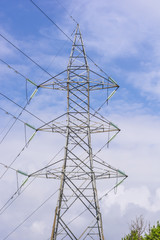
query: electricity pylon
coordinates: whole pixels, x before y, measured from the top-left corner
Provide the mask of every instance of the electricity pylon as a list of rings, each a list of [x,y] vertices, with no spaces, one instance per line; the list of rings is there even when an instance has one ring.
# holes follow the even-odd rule
[[[71,52],[67,69],[54,77],[43,83],[39,87],[52,89],[63,90],[67,90],[67,112],[61,116],[44,125],[37,130],[42,131],[57,132],[66,136],[66,142],[64,155],[64,159],[58,161],[30,175],[33,176],[43,176],[49,178],[55,178],[60,179],[60,184],[59,195],[57,203],[51,237],[51,240],[67,240],[72,239],[76,240],[83,239],[104,240],[102,221],[96,184],[96,180],[114,178],[126,178],[125,174],[109,165],[92,153],[91,134],[107,132],[111,134],[108,142],[119,132],[119,128],[112,123],[101,116],[98,112],[93,110],[90,105],[90,92],[98,90],[111,90],[108,100],[119,87],[112,78],[104,76],[90,69],[88,65],[87,58],[84,47],[81,33],[78,24],[77,26]]]

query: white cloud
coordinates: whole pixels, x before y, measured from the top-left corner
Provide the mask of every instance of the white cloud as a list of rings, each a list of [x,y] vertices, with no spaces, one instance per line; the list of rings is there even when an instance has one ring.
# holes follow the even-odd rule
[[[160,211],[160,206],[158,203],[160,200],[160,191],[159,187],[156,191],[156,193],[152,194],[147,186],[143,186],[132,188],[132,187],[127,189],[126,190],[124,186],[120,186],[118,189],[117,194],[109,194],[107,198],[103,200],[103,205],[104,203],[103,210],[105,211],[109,211],[112,206],[115,205],[115,204],[120,206],[122,216],[127,213],[126,212],[129,204],[134,204],[136,209],[138,207],[144,209],[150,212],[155,212]],[[152,198],[153,196],[151,195],[154,195],[154,198]]]
[[[108,67],[104,66],[110,74],[116,72],[119,66],[113,62],[118,58],[122,63],[125,58],[131,60],[130,66],[132,66],[132,70],[128,70],[127,66],[116,76],[121,75],[129,81],[129,84],[131,84],[148,99],[153,99],[151,100],[159,99],[160,88],[159,81],[159,57],[160,53],[159,42],[159,36],[157,30],[159,27],[160,17],[158,9],[160,4],[159,1],[152,2],[151,0],[145,1],[128,1],[124,0],[120,2],[118,1],[106,1],[103,0],[99,1],[81,1],[73,12],[73,15],[77,17],[82,29],[82,34],[84,34],[85,42],[87,46],[88,54],[93,54],[96,52],[99,56],[98,61],[103,65],[107,62],[114,67],[108,71]],[[137,66],[134,68],[133,56]],[[89,52],[91,48],[92,52]]]
[[[44,236],[45,226],[46,224],[42,221],[36,221],[32,223],[31,230],[33,233],[34,234],[38,235],[36,236],[40,235],[42,236],[43,234]]]
[[[158,68],[158,70],[154,70],[153,68],[153,70],[141,72],[135,73],[137,72],[130,73],[128,77],[129,82],[136,88],[140,90],[138,91],[141,91],[141,94],[145,94],[146,98],[150,100],[152,100],[151,99],[160,101],[160,72]]]
[[[99,1],[82,1],[78,3],[73,12],[73,16],[78,17],[77,18],[80,23],[80,25],[85,33],[84,37],[87,38],[87,45],[93,50],[97,51],[100,55],[107,56],[107,58],[128,55],[128,56],[140,54],[139,50],[140,44],[142,44],[149,39],[153,39],[149,42],[154,48],[155,40],[153,41],[154,34],[157,32],[156,27],[159,19],[159,14],[157,10],[159,5],[158,1],[154,4],[150,1],[128,1],[124,0],[120,2],[116,1],[106,1],[103,0]],[[73,0],[71,6],[73,7],[74,3]]]

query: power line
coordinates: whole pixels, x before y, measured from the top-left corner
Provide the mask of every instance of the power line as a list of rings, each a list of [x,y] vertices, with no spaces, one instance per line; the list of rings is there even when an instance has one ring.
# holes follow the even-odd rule
[[[4,238],[2,239],[5,240],[10,236],[21,226],[31,217],[46,203],[48,201],[57,193],[59,189],[58,189],[53,193],[39,206],[30,214],[15,228]]]
[[[12,195],[7,201],[0,209],[0,216],[4,211],[5,213],[5,210],[16,200],[14,199],[11,203],[10,202],[14,197],[15,196],[16,196],[18,192],[18,197],[20,195],[19,192],[24,184],[27,182],[28,178],[21,184],[21,185],[13,195],[12,193]],[[13,169],[14,170],[17,172],[17,170]],[[9,202],[10,204],[8,205]]]
[[[46,13],[32,0],[30,0],[32,3],[49,21],[53,23],[52,24],[56,26],[59,30],[61,32],[73,43],[73,40],[59,27]],[[86,53],[87,58],[102,72],[108,77],[110,76],[100,68]],[[77,46],[74,47],[76,48],[82,53],[83,53],[81,49]],[[77,25],[79,25],[78,23]]]
[[[4,164],[5,163],[0,163],[0,165],[4,166],[3,167],[12,169],[13,171],[17,171],[17,170]],[[1,210],[0,209],[0,211],[1,211]]]
[[[56,1],[66,12],[71,19],[77,24],[78,24],[78,23],[68,11],[64,6],[64,5],[57,0]]]
[[[24,108],[28,105],[26,103],[25,107],[23,107],[10,98],[4,94],[0,92],[0,95],[7,99],[8,100],[13,103],[24,111],[28,113],[35,118],[42,122],[42,123],[46,124],[46,122],[41,119],[31,112],[28,110]],[[29,103],[31,99],[32,98],[30,98]]]
[[[36,62],[32,59],[25,53],[21,50],[5,37],[1,34],[0,35],[0,36],[13,46],[15,48],[19,51],[31,61],[35,64],[42,70],[48,74],[52,77],[52,75],[47,71],[43,68]],[[47,14],[42,11],[42,9],[37,6],[32,0],[29,0],[47,17],[63,34],[72,42],[73,42],[71,38],[54,22]],[[3,142],[4,139],[10,131],[14,125],[17,120],[16,118],[15,121],[9,129],[5,135],[0,143]],[[13,68],[11,67],[16,72],[26,79],[27,80],[28,80],[25,76]],[[103,70],[98,67],[89,57],[89,56],[88,57],[103,73]],[[1,59],[0,59],[2,62],[6,64],[10,67],[6,62]],[[19,118],[19,117],[22,113],[21,111],[17,118]],[[26,104],[24,107],[25,108],[21,110],[23,111],[26,108]],[[75,21],[74,18],[73,20]],[[80,50],[81,52],[81,49]]]
[[[13,164],[18,158],[24,150],[28,145],[36,133],[37,131],[34,132],[34,133],[24,146],[18,154],[9,165],[9,168],[8,167],[0,177],[1,180],[2,178],[6,173],[8,170]]]
[[[16,69],[10,65],[5,61],[2,59],[0,59],[0,60],[3,64],[7,65],[7,67],[11,69],[17,74],[18,74],[26,80],[30,82],[34,85],[37,86],[37,85],[30,80]]]
[[[22,110],[19,114],[18,117],[15,118],[15,120],[7,132],[2,139],[0,143],[1,144],[14,125],[21,115],[24,110],[28,113],[32,115],[34,117],[42,122],[46,125],[48,125],[48,124],[35,115],[29,111],[25,109],[27,105],[28,103],[25,105],[25,107],[22,107],[14,101],[10,99],[10,98],[5,95],[1,93],[0,94],[1,95],[16,105],[21,108],[22,108]],[[35,128],[35,131],[33,135],[31,137],[26,143],[20,152],[14,159],[10,164],[9,167],[13,166],[12,165],[17,159],[24,150],[28,145],[37,131]],[[2,178],[6,173],[8,170],[7,168],[4,173],[0,176],[0,179],[2,179]],[[30,126],[29,124],[28,126]]]
[[[31,61],[35,64],[42,70],[52,77],[52,75],[47,71],[43,68],[36,62],[25,53],[21,50],[5,37],[1,34],[0,35],[0,36],[13,46],[15,48],[19,51]],[[29,0],[48,18],[64,35],[72,42],[73,42],[71,38],[54,22],[48,15],[43,12],[45,11],[41,11],[43,10],[37,6],[32,0]],[[17,120],[20,116],[25,108],[26,108],[27,104],[26,104],[22,110],[18,116],[17,119],[16,118],[14,122],[11,126],[5,135],[2,139],[0,143],[2,143],[5,138],[8,134],[16,122]],[[100,69],[98,65],[93,62],[93,60],[88,56],[87,56],[100,70],[106,74],[102,69]],[[16,72],[22,76],[27,80],[30,80],[28,79],[22,74],[13,68],[11,67]],[[0,59],[2,62],[6,64],[10,67],[6,62],[1,59]],[[82,51],[81,49],[78,50]],[[27,97],[27,92],[26,95]],[[35,83],[34,85],[36,85]]]
[[[16,227],[4,238],[1,240],[5,240],[10,236],[20,227],[31,217],[47,202],[49,200],[60,190],[58,189],[53,193],[40,205],[31,213]],[[99,198],[99,202],[100,201],[105,197],[118,186],[126,179],[124,179],[122,180],[113,187]],[[70,224],[79,217],[85,212],[88,210],[86,209],[84,210],[78,215],[68,222],[68,226]]]
[[[9,43],[16,49],[20,52],[31,61],[36,65],[42,70],[46,73],[52,78],[50,79],[54,78],[53,75],[52,75],[46,70],[42,67],[30,57],[20,49],[16,46],[14,44],[1,34],[0,35],[1,37]],[[38,86],[30,80],[27,78],[26,80],[30,82],[36,86],[37,86],[38,89]],[[60,85],[60,82],[55,79],[57,84]],[[2,60],[3,64],[4,63],[6,62]]]
[[[2,59],[0,59],[0,61],[4,64],[10,69],[12,70],[17,74],[24,78],[26,82],[26,99],[28,103],[28,93],[27,86],[27,82],[29,82],[35,86],[37,87],[37,85],[23,74],[16,69],[10,65],[5,61]]]
[[[1,109],[4,113],[5,111],[5,114],[10,116],[15,119],[17,118],[16,116],[10,113],[4,109],[5,108],[0,107],[0,111]],[[25,124],[27,123],[22,120],[18,118],[18,119],[17,120]]]
[[[39,67],[39,68],[50,76],[52,77],[52,75],[46,70],[42,67],[35,61],[20,49],[16,46],[4,36],[1,34],[0,35],[0,36],[10,44],[16,49],[20,52],[32,62]]]
[[[38,211],[41,206],[43,206],[43,204],[45,204],[48,200],[49,199],[52,197],[50,196],[51,197],[47,198],[48,199],[44,202],[37,208],[26,218],[24,219],[26,220],[24,220],[14,229],[2,240],[5,240],[6,239],[13,233],[22,225],[24,224],[22,223],[24,223],[37,211]],[[102,72],[104,70],[102,70],[88,57]],[[99,216],[96,218],[98,222],[99,219]],[[33,1],[31,0],[31,2],[35,5]],[[58,25],[55,24],[57,28],[58,27],[60,29],[58,26]],[[18,50],[22,51],[20,49],[16,49]],[[82,137],[80,141],[84,140],[82,139]],[[79,145],[80,147],[80,143],[79,141]],[[21,151],[19,155],[20,155],[22,151]],[[58,191],[57,189],[56,193]],[[83,192],[84,191],[80,192],[83,193]],[[44,15],[43,11],[42,12]],[[65,33],[64,34],[67,36]],[[71,41],[73,42],[72,39]],[[39,10],[41,10],[40,8]],[[75,146],[77,146],[76,144]],[[22,150],[24,150],[23,148]],[[17,156],[18,158],[18,155]]]
[[[29,178],[29,177],[33,177],[30,175],[28,175],[28,177],[21,185],[13,195],[12,193],[12,195],[7,201],[1,208],[0,211],[0,215],[6,211],[20,195],[30,186],[37,177],[36,175],[29,184],[20,192],[19,191],[22,188]],[[47,164],[46,166],[50,166],[49,165],[60,153],[64,148],[63,146],[52,158]],[[6,167],[6,168],[10,168],[11,167],[4,165],[6,164],[0,163],[2,165]],[[17,171],[16,169],[12,168],[11,168],[12,170]],[[17,196],[15,195],[19,192],[19,194]],[[16,196],[16,197],[15,199],[14,196]]]
[[[4,94],[2,93],[0,93],[0,95],[1,95],[7,99],[8,100],[15,104],[17,106],[21,108],[22,109],[16,118],[14,115],[14,119],[15,119],[11,126],[10,127],[1,140],[0,143],[1,144],[9,133],[17,121],[17,120],[22,121],[18,119],[20,118],[19,117],[22,115],[23,111],[26,111],[27,112],[39,120],[44,123],[46,123],[42,120],[40,120],[41,119],[37,117],[33,114],[27,110],[26,109],[27,106],[30,102],[33,96],[33,94],[32,95],[29,100],[25,105],[24,107],[21,106],[14,101],[12,100]],[[36,91],[32,92],[34,93]]]
[[[26,186],[14,199],[14,197],[17,193],[17,191],[13,194],[12,195],[7,201],[1,208],[0,211],[0,215],[1,215],[12,205],[14,201],[16,201],[17,198],[30,186],[37,177],[35,177],[35,179],[34,177],[28,185],[26,185]],[[17,189],[20,190],[21,190],[21,188]],[[24,184],[23,185],[24,187]]]
[[[18,115],[17,118],[16,116],[14,121],[6,133],[3,137],[0,142],[0,145],[4,140],[5,138],[11,130],[12,128],[15,124],[23,112],[24,111],[25,111],[33,116],[42,122],[45,123],[44,121],[37,117],[33,114],[27,110],[26,109],[27,105],[28,105],[35,94],[37,90],[38,89],[36,89],[31,96],[29,100],[25,105],[24,107],[21,106],[14,101],[9,98],[9,97],[4,94],[0,92],[0,95],[4,97],[8,100],[15,104],[17,106],[21,108],[22,109]]]
[[[16,49],[20,52],[32,62],[36,65],[47,74],[51,77],[52,80],[53,76],[54,75],[52,75],[46,70],[42,67],[35,61],[20,49],[16,46],[14,44],[1,34],[0,35],[1,37],[9,43]],[[31,84],[32,83],[36,86],[37,86],[38,89],[38,86],[31,81]],[[59,81],[56,80],[57,84],[59,84]],[[27,81],[30,81],[28,78],[27,77]]]
[[[4,113],[5,111],[5,114],[10,116],[14,119],[16,119],[20,122],[24,124],[25,132],[25,140],[27,143],[26,136],[26,126],[27,126],[35,130],[36,129],[29,124],[25,122],[19,118],[18,118],[14,115],[5,110],[4,108],[0,107],[0,111],[1,109]],[[5,138],[7,134],[6,133],[2,140],[4,140],[4,138]],[[11,130],[11,127],[13,127],[12,125],[10,128],[7,133],[9,133],[9,130]],[[3,132],[5,130],[6,126],[5,127],[2,131]],[[9,121],[7,125],[8,125],[10,121]]]
[[[12,128],[15,124],[21,115],[22,113],[25,109],[28,104],[27,102],[24,107],[22,109],[18,115],[15,119],[14,121],[8,130],[3,137],[0,142],[0,144],[3,142],[5,138],[11,130]],[[0,94],[2,95],[1,92]]]
[[[33,98],[32,94],[29,100],[29,102],[27,98],[27,102],[24,107],[21,107],[21,106],[17,104],[12,100],[8,97],[2,93],[0,93],[0,95],[4,97],[21,108],[22,110],[18,115],[17,117],[14,117],[15,119],[11,126],[10,127],[1,140],[0,143],[1,144],[4,140],[8,134],[11,130],[13,126],[14,126],[16,122],[19,118],[23,112],[26,108],[29,103],[30,103],[32,96]],[[33,85],[37,86],[37,85],[27,78],[21,73],[14,68],[12,67],[3,60],[1,58],[0,61],[6,65],[13,70],[18,74],[24,78],[28,81],[32,83]],[[1,33],[0,35],[2,36]]]
[[[31,99],[28,101],[27,90],[27,83],[26,86],[26,97],[27,101],[26,105],[22,108],[22,112],[21,111],[19,116],[18,114],[18,117],[13,116],[13,115],[1,108],[1,110],[5,111],[7,115],[8,114],[11,115],[15,120],[15,121],[8,130],[5,135],[2,139],[0,143],[1,144],[12,128],[16,122],[17,120],[22,121],[20,120],[19,119],[20,116],[25,109],[27,105],[27,103],[28,105]],[[25,76],[17,70],[11,66],[5,61],[1,59],[0,60],[0,61],[4,64],[9,68],[15,72],[17,74],[18,74],[26,80],[26,82],[28,81],[34,85],[37,86],[35,83],[30,80]],[[1,131],[3,132],[6,127]],[[9,121],[7,125],[8,125],[10,121]],[[4,95],[3,96],[4,98]]]
[[[56,26],[59,30],[60,31],[72,42],[73,42],[71,38],[56,24],[42,9],[37,5],[33,2],[35,1],[29,0],[31,1],[33,5],[35,5],[36,8],[39,9],[39,10],[42,14],[46,16],[47,19],[48,17],[48,20],[52,22],[52,24]]]

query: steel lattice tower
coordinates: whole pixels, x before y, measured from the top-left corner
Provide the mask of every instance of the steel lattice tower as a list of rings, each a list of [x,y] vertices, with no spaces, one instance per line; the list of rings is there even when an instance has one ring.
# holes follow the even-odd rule
[[[113,79],[99,74],[89,68],[80,30],[78,24],[77,26],[71,52],[67,69],[54,77],[43,83],[39,87],[52,89],[63,90],[67,91],[67,112],[61,116],[40,127],[38,131],[58,132],[66,136],[66,141],[64,159],[60,160],[53,164],[30,175],[33,176],[43,175],[48,178],[55,178],[60,179],[60,186],[59,195],[57,203],[51,237],[51,240],[67,240],[72,239],[76,240],[83,239],[104,240],[101,212],[100,213],[99,201],[97,193],[96,180],[100,179],[119,178],[125,179],[127,176],[123,173],[107,164],[99,158],[92,152],[91,137],[92,134],[106,132],[113,134],[108,141],[108,142],[119,132],[119,128],[101,116],[98,112],[93,110],[90,106],[90,95],[91,91],[110,89],[112,93],[108,96],[108,100],[113,94],[117,90],[118,86]]]
[[[94,234],[94,238],[99,239],[104,239],[103,234],[101,215],[99,207],[96,185],[95,178],[95,174],[93,170],[93,160],[91,144],[91,131],[93,130],[90,125],[90,96],[89,69],[80,31],[78,26],[75,36],[67,70],[68,79],[67,86],[67,117],[68,121],[67,125],[66,148],[64,159],[63,171],[62,173],[60,191],[56,212],[56,220],[53,232],[53,239],[58,239],[63,238],[58,235],[58,229],[60,225],[65,230],[61,233],[72,239],[78,239],[73,232],[66,224],[66,218],[69,212],[76,207],[82,205],[87,209],[90,216],[94,221],[92,226],[87,234],[92,235]]]

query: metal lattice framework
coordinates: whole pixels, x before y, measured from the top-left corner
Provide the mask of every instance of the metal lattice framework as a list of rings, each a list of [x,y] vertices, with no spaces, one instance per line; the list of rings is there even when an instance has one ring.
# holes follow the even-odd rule
[[[89,68],[81,34],[80,32],[79,25],[77,26],[67,69],[38,86],[44,88],[54,89],[67,91],[67,112],[59,117],[51,121],[36,130],[41,131],[56,132],[66,136],[66,143],[65,147],[64,158],[50,165],[31,174],[30,176],[36,176],[50,178],[60,179],[60,186],[59,195],[57,203],[52,231],[51,240],[85,239],[104,240],[101,212],[100,213],[99,201],[97,193],[96,180],[116,178],[123,180],[127,177],[124,173],[112,167],[92,153],[91,135],[97,133],[108,132],[109,136],[108,143],[120,130],[115,125],[101,116],[98,112],[93,110],[90,106],[90,95],[91,91],[107,89],[110,93],[108,99],[114,94],[118,87],[116,83],[112,78],[104,76],[90,69]]]

